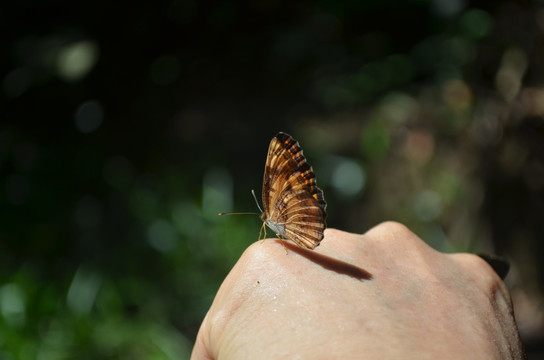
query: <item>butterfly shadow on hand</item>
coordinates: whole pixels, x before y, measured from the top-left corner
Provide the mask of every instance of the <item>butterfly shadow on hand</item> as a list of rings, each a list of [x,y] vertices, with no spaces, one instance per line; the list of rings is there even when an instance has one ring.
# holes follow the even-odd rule
[[[282,242],[284,247],[304,257],[328,270],[334,271],[334,272],[350,276],[359,280],[372,280],[372,274],[361,268],[356,266],[317,252],[312,250],[305,249],[294,244],[289,241],[276,240]]]

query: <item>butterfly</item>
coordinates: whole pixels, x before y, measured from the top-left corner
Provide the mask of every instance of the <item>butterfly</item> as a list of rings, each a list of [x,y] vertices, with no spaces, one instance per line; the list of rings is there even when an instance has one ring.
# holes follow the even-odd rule
[[[260,207],[253,190],[251,190],[258,207],[261,212],[260,216],[263,222],[264,236],[266,238],[266,230],[265,225],[274,231],[278,237],[288,239],[292,241],[301,247],[313,250],[323,239],[326,226],[326,203],[321,189],[317,187],[316,178],[311,166],[307,162],[299,143],[288,134],[280,132],[271,140],[268,151],[263,180],[262,197],[263,211]],[[219,215],[244,214],[255,214],[253,213],[219,213]]]
[[[310,249],[314,249],[322,241],[326,224],[326,203],[322,190],[317,186],[316,177],[312,168],[307,161],[299,144],[295,139],[286,133],[280,132],[270,142],[263,178],[262,197],[263,208],[261,218],[266,225],[275,232],[277,236],[289,239],[301,247]]]

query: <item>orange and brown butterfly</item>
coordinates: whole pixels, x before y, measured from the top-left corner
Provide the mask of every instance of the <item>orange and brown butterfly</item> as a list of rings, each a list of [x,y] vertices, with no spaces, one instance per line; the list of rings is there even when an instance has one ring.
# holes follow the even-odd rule
[[[263,179],[262,198],[263,208],[261,218],[265,224],[275,232],[278,237],[289,239],[303,248],[312,249],[318,246],[323,238],[326,225],[326,203],[321,189],[317,187],[316,178],[311,166],[307,162],[299,143],[288,134],[280,132],[270,141]]]

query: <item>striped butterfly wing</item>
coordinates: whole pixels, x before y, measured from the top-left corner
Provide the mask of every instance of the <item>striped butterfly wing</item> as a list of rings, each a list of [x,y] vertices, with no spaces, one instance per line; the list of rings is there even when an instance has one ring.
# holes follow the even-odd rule
[[[311,166],[307,163],[299,143],[286,133],[279,133],[272,140],[270,144],[264,174],[262,194],[264,210],[262,216],[263,221],[277,234],[294,242],[301,247],[311,249],[315,248],[323,238],[323,233],[326,226],[326,204],[322,190],[317,187],[316,178]]]

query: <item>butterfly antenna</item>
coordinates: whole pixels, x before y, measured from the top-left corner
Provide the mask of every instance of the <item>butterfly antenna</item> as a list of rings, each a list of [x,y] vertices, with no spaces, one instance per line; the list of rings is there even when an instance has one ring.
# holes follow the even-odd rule
[[[220,216],[233,215],[255,215],[259,216],[259,214],[252,212],[238,212],[234,213],[228,212],[230,213],[224,213],[222,212],[217,214]]]
[[[238,212],[234,213],[228,212],[230,213],[224,213],[222,212],[217,214],[220,216],[233,215],[255,215],[260,216],[260,214],[252,212]],[[259,204],[254,191],[253,188],[251,191],[257,205],[257,206],[261,213],[262,214],[263,212]]]
[[[263,211],[260,206],[256,196],[255,193],[255,192],[252,188],[251,192],[255,200],[257,206],[261,213],[263,213]]]

